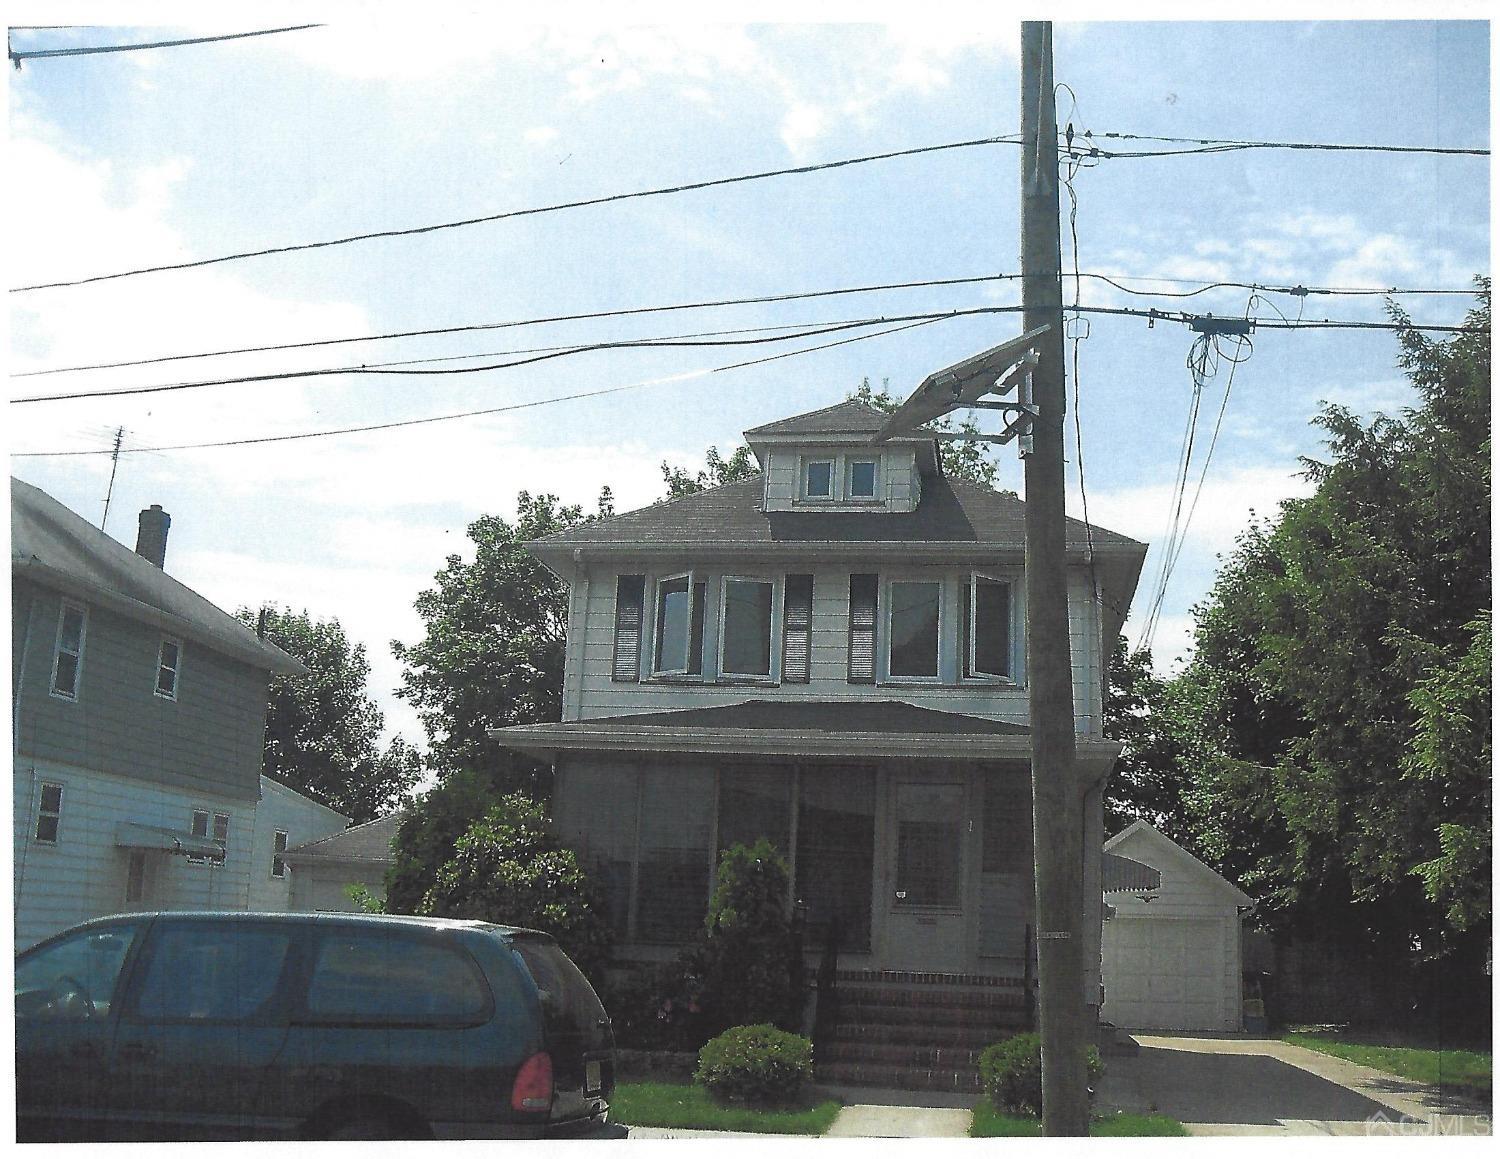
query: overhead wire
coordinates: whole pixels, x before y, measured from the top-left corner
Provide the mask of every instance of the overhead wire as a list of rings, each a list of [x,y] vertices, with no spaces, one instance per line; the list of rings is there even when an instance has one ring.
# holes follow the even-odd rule
[[[33,59],[124,52],[212,43],[324,27],[320,24],[305,24],[263,30],[214,36],[116,45],[75,47],[59,49],[33,49],[18,50],[8,47],[8,56],[17,69],[23,60]]]

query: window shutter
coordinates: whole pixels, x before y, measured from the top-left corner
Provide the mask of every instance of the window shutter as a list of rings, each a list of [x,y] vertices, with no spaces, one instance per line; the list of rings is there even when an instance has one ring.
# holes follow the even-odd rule
[[[782,680],[786,683],[810,683],[811,617],[813,575],[796,574],[786,576],[784,592]]]
[[[848,682],[853,683],[873,683],[875,679],[875,648],[878,594],[878,576],[871,574],[850,574],[849,634],[849,659]]]
[[[612,672],[612,679],[617,682],[637,682],[640,677],[640,660],[644,589],[644,575],[619,575],[617,579],[617,590],[615,614],[615,636]]]

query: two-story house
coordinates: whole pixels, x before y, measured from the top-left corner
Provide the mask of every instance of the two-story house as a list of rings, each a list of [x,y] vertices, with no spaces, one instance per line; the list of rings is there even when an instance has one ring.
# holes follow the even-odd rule
[[[554,821],[601,885],[624,956],[666,958],[703,923],[717,851],[764,836],[787,855],[814,946],[835,932],[841,968],[889,981],[917,974],[975,981],[1026,976],[1033,911],[1023,505],[1014,495],[944,477],[935,440],[917,434],[870,446],[886,416],[853,401],[746,431],[761,475],[551,535],[528,546],[571,589],[562,722],[497,730],[499,740],[555,763]],[[1092,939],[1087,1001],[1097,1005],[1102,785],[1120,746],[1101,737],[1105,666],[1143,566],[1145,544],[1070,520],[1067,531],[1069,600],[1078,761],[1094,787],[1088,797],[1085,881]]]
[[[273,673],[304,673],[303,665],[163,571],[170,518],[159,506],[141,512],[136,551],[125,547],[36,487],[11,479],[13,762],[13,893],[16,946],[21,949],[75,922],[111,912],[165,908],[284,908],[289,890],[284,850],[346,826],[343,816],[261,776],[268,682]]]

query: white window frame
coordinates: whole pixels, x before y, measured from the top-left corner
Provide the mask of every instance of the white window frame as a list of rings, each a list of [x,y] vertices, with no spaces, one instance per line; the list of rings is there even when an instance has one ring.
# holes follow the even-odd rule
[[[82,678],[82,660],[86,650],[86,640],[88,624],[88,609],[86,605],[64,598],[61,605],[55,641],[53,665],[49,685],[50,695],[62,700],[76,702],[80,697]],[[69,610],[80,612],[79,640],[76,653],[66,651],[63,644],[64,630]],[[58,664],[63,654],[72,655],[75,661],[72,691],[60,691],[57,686]]]
[[[802,500],[813,503],[837,503],[840,480],[839,455],[808,455],[800,458],[799,479],[799,493]],[[816,495],[811,493],[808,486],[810,468],[817,464],[827,464],[829,468],[829,490],[827,495]]]
[[[691,660],[693,614],[698,578],[695,572],[690,570],[656,577],[653,586],[652,618],[651,623],[651,677],[699,678],[702,673],[691,673],[689,669]],[[687,645],[682,668],[669,669],[662,667],[661,647],[662,625],[662,601],[664,585],[679,580],[686,580],[688,603]]]
[[[883,641],[877,641],[879,678],[883,683],[936,685],[943,683],[943,643],[948,604],[946,592],[947,585],[941,577],[896,575],[882,578],[881,599],[884,605]],[[892,588],[900,584],[926,584],[936,587],[938,595],[938,616],[936,630],[937,660],[936,673],[930,676],[895,675],[891,670],[891,652],[894,645],[893,621],[895,606]]]
[[[181,639],[164,635],[161,639],[158,652],[158,665],[154,690],[154,695],[163,699],[176,702],[182,663],[183,648]],[[165,661],[165,649],[169,644],[175,648],[176,656],[175,664],[169,667]],[[161,687],[161,679],[163,671],[170,671],[172,675],[170,691],[163,691]]]
[[[273,830],[273,841],[270,871],[271,878],[281,880],[287,877],[287,867],[285,858],[288,842],[288,831],[278,830]]]
[[[1015,577],[976,571],[967,574],[969,632],[965,656],[960,656],[962,681],[966,683],[1012,685],[1018,684],[1018,631],[1017,598],[1018,584]],[[993,583],[1005,585],[1008,592],[1007,600],[1009,619],[1007,635],[1009,646],[1006,662],[1009,672],[1004,675],[977,672],[976,655],[978,631],[977,598],[980,579]]]
[[[43,780],[39,784],[36,813],[32,830],[34,843],[55,847],[61,843],[61,824],[66,786],[58,781]],[[56,835],[50,840],[39,835],[43,819],[52,819],[56,821]],[[44,807],[47,788],[56,788],[58,797],[56,810],[48,810]]]
[[[782,618],[781,601],[783,585],[781,577],[746,575],[723,575],[721,579],[720,588],[717,653],[717,670],[719,678],[726,681],[774,684],[779,682],[781,656],[779,644]],[[748,583],[768,585],[771,590],[770,619],[768,625],[768,672],[764,674],[732,672],[726,669],[724,660],[727,640],[727,623],[728,591],[730,583]]]
[[[191,864],[221,865],[226,861],[230,820],[230,815],[216,810],[195,808],[192,812],[190,831],[193,836],[207,838],[218,842],[221,847],[221,854],[218,858],[205,855],[188,855],[186,859]],[[200,818],[204,819],[200,827]]]
[[[880,456],[852,455],[846,457],[842,474],[845,486],[845,498],[849,503],[864,503],[879,502],[882,498],[882,461]],[[853,472],[855,465],[869,462],[873,468],[872,492],[867,495],[856,495],[853,486]]]

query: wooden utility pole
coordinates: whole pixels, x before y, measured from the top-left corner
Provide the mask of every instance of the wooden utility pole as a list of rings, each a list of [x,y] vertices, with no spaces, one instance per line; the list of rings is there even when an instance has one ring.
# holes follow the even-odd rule
[[[1032,784],[1040,1028],[1043,1076],[1043,1134],[1049,1136],[1086,1136],[1089,1112],[1085,1057],[1082,858],[1083,810],[1075,773],[1076,745],[1067,602],[1063,444],[1065,400],[1057,140],[1050,22],[1023,21],[1021,62],[1022,156],[1021,264],[1025,328],[1050,327],[1035,345],[1040,359],[1032,374],[1033,402],[1038,408],[1025,461],[1025,574],[1029,703],[1032,740]]]

